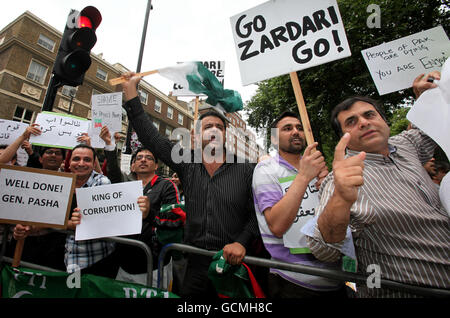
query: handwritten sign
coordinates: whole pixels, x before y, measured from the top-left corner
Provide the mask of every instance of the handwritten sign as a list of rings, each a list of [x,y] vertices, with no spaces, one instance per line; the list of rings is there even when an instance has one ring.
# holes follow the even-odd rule
[[[309,184],[306,190],[303,198],[302,203],[297,213],[297,215],[293,223],[287,232],[283,235],[284,246],[290,248],[307,248],[308,246],[306,239],[303,235],[300,235],[301,228],[310,220],[314,218],[317,206],[319,205],[318,189],[316,189],[315,184],[318,179],[313,179]],[[286,193],[294,180],[295,176],[283,178],[279,181],[284,193]]]
[[[408,113],[407,115],[407,119],[433,139],[442,149],[446,153],[447,157],[450,157],[450,142],[449,138],[450,134],[450,59],[447,59],[441,73],[441,79],[438,84],[438,87],[429,89],[422,93]]]
[[[272,0],[231,17],[231,23],[241,75],[242,84],[246,85],[296,71],[305,69],[332,61],[350,56],[351,52],[347,42],[345,31],[339,12],[336,0]]]
[[[81,223],[76,229],[75,240],[84,240],[105,237],[136,234],[141,232],[142,224],[142,213],[139,208],[137,202],[138,197],[143,195],[142,181],[133,181],[129,182],[86,188],[77,188],[76,191],[78,205],[81,215]]]
[[[225,61],[202,61],[204,62],[200,62],[210,71],[211,71],[221,83],[223,86],[224,84]],[[183,87],[182,85],[178,83],[174,83],[173,86],[173,90],[172,95],[175,96],[196,96],[198,95],[192,92],[187,88]]]
[[[77,139],[83,133],[87,133],[89,130],[89,121],[83,118],[58,113],[48,112],[42,112],[37,115],[35,123],[39,124],[42,133],[38,136],[31,135],[30,142],[34,145],[71,149],[78,144]]]
[[[446,60],[450,55],[450,42],[445,32],[441,26],[424,31],[367,49],[361,51],[364,59],[374,82],[380,95],[383,95],[412,87],[412,83],[417,76],[422,73],[428,73],[435,70],[440,70]]]
[[[28,126],[28,124],[20,122],[2,119],[0,119],[0,145],[8,145],[14,142],[25,130]],[[17,151],[17,161],[19,165],[24,166],[26,165],[28,159],[28,155],[24,149],[20,148]]]
[[[91,138],[91,143],[94,148],[103,148],[105,145],[103,140],[99,137],[102,126],[107,126],[112,136],[116,132],[120,132],[122,128],[122,92],[117,93],[113,93],[92,95],[91,106],[92,104],[92,117],[89,135]],[[112,142],[115,143],[114,138],[112,138]]]
[[[75,176],[72,174],[32,168],[14,166],[0,165],[0,223],[9,223],[16,224],[18,223],[60,228],[66,228],[73,193],[75,185]]]

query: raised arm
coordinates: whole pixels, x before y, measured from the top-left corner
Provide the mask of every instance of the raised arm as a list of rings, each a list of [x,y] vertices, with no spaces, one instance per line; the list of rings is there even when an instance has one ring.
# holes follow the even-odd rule
[[[28,140],[31,134],[36,135],[40,135],[41,131],[38,124],[33,124],[29,126],[28,126],[23,133],[0,154],[0,163],[1,163],[5,164],[9,162],[13,159],[17,152],[17,151],[24,141]]]
[[[129,120],[130,123],[137,134],[140,142],[161,160],[180,175],[182,163],[175,163],[172,157],[172,153],[173,143],[166,137],[161,135],[155,127],[144,110],[140,102],[137,91],[137,86],[141,78],[134,73],[130,72],[123,75],[126,80],[122,85],[125,99],[125,102],[124,108],[126,109]]]
[[[107,171],[108,177],[112,183],[119,183],[124,181],[124,179],[118,162],[117,153],[114,146],[112,144],[111,135],[107,126],[103,126],[99,135],[101,139],[105,142],[106,146],[104,152],[106,158],[107,164]]]
[[[336,147],[333,164],[333,169],[335,189],[324,210],[320,215],[318,219],[318,226],[323,238],[326,243],[337,243],[342,241],[345,237],[347,227],[350,221],[350,211],[351,207],[358,197],[358,187],[363,184],[363,174],[365,154],[364,151],[353,157],[345,158],[345,149],[350,139],[350,134],[346,133],[341,139]]]

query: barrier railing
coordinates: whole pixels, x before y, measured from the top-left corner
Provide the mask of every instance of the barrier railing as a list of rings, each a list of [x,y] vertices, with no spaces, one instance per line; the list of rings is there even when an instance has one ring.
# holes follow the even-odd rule
[[[311,275],[320,276],[335,280],[366,284],[369,276],[362,275],[348,272],[314,267],[305,265],[296,264],[266,259],[249,256],[245,256],[243,261],[248,264],[297,272]],[[450,297],[450,290],[446,290],[433,288],[428,288],[406,284],[384,279],[380,279],[380,287],[406,292],[428,297]],[[214,256],[218,251],[209,251],[188,245],[177,243],[165,245],[160,252],[158,260],[158,273],[157,288],[161,288],[161,284],[164,278],[164,273],[161,269],[167,253],[171,251],[178,251],[206,256]]]
[[[129,245],[137,247],[142,249],[146,255],[147,261],[147,267],[146,286],[153,287],[153,258],[152,253],[150,247],[146,244],[140,241],[132,239],[120,237],[109,237],[105,238],[101,238],[101,240],[115,242],[121,244]],[[60,272],[59,270],[54,269],[42,266],[37,264],[21,261],[21,265],[34,269],[47,271]],[[7,257],[3,257],[4,253],[4,246],[7,244],[2,244],[2,252],[0,255],[0,262],[5,261],[8,263],[12,263],[12,258]],[[68,230],[48,229],[53,232],[57,232],[67,234],[74,234],[74,232]],[[6,235],[8,234],[4,235],[4,239],[8,236]],[[6,240],[2,241],[6,243]]]

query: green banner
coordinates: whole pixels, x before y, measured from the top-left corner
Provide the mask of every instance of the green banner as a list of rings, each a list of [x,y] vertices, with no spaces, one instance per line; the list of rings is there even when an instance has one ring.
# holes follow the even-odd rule
[[[78,273],[70,274],[62,272],[50,272],[42,271],[20,267],[15,269],[10,266],[4,266],[1,272],[0,283],[1,297],[6,298],[180,298],[171,292],[138,284],[123,282],[108,278],[87,274],[82,276]]]

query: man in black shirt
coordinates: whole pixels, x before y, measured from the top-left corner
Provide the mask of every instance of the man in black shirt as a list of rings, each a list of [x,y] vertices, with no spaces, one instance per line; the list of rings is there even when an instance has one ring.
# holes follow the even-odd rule
[[[223,249],[224,258],[232,265],[240,264],[245,255],[249,253],[253,243],[259,238],[259,230],[254,210],[251,186],[253,170],[256,164],[244,163],[237,163],[237,157],[230,158],[225,154],[224,147],[226,124],[224,118],[217,113],[208,113],[200,116],[201,124],[201,158],[195,155],[199,153],[192,149],[189,156],[181,156],[188,159],[179,160],[179,156],[172,158],[172,152],[176,156],[177,152],[173,150],[174,144],[167,138],[161,135],[145,114],[138,97],[136,88],[141,78],[133,73],[129,73],[124,76],[128,80],[122,84],[126,102],[124,106],[130,122],[137,134],[140,141],[173,170],[178,174],[185,193],[185,201],[186,219],[184,243],[204,249],[217,251]],[[203,296],[210,297],[215,295],[215,290],[208,278],[207,273],[212,258],[189,254],[184,282],[180,292],[180,296]],[[182,149],[181,152],[190,150]]]

